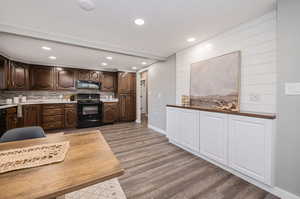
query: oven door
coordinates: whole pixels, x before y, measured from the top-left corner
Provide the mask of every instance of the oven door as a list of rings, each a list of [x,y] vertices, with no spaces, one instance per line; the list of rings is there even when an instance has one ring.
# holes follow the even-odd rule
[[[102,117],[102,109],[101,103],[80,103],[79,101],[78,106],[78,127],[88,127],[97,126],[101,125]]]

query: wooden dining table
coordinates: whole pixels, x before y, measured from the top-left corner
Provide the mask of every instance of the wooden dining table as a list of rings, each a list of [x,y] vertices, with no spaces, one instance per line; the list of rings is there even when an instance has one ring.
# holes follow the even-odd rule
[[[27,169],[18,170],[0,174],[0,199],[52,199],[83,188],[111,179],[122,175],[125,171],[121,168],[120,163],[113,153],[99,130],[86,133],[62,134],[47,136],[46,138],[42,138],[20,141],[4,143],[0,143],[0,151],[37,145],[65,141],[69,141],[70,147],[63,162],[56,163]]]

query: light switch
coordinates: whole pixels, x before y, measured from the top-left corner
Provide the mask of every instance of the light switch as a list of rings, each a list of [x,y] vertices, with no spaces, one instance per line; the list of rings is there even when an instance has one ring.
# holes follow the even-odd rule
[[[285,83],[285,94],[288,95],[300,95],[300,83],[296,82],[298,83]]]

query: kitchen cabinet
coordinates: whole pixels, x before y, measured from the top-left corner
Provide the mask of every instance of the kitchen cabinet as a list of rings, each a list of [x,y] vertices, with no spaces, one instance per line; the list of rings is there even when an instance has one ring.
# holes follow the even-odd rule
[[[199,152],[200,150],[200,143],[199,145],[200,140],[199,135],[200,137],[199,130],[199,118],[200,114],[199,111],[178,109],[168,108],[168,114],[167,112],[168,117],[167,126],[172,128],[168,130],[167,134],[169,139],[186,148],[195,152]],[[173,116],[170,115],[172,114]]]
[[[29,65],[23,63],[11,61],[9,63],[10,71],[9,80],[9,89],[12,90],[28,90],[29,88],[29,73],[28,71]]]
[[[260,184],[266,184],[273,187],[273,172],[274,167],[273,163],[274,143],[274,130],[275,120],[229,114],[225,113],[218,113],[206,111],[192,110],[183,108],[167,107],[167,136],[170,142],[198,156],[209,161],[217,166],[221,165],[235,174],[241,175],[246,179],[250,178]]]
[[[30,74],[29,72],[30,80],[30,89],[33,90],[53,90],[55,89],[54,84],[54,71],[53,67],[49,67],[32,65],[30,68]]]
[[[67,128],[75,128],[77,125],[77,108],[76,104],[65,104],[64,115],[65,120],[64,127]]]
[[[45,130],[60,129],[64,128],[65,120],[64,115],[65,113],[64,108],[64,104],[44,104],[46,105],[42,105],[42,125]]]
[[[119,72],[118,75],[118,93],[135,93],[136,91],[136,75],[135,73],[123,72]]]
[[[0,56],[0,88],[1,90],[6,89],[7,89],[8,85],[8,68],[9,70],[8,63],[8,59],[4,58],[5,57]]]
[[[117,78],[116,73],[110,72],[103,72],[103,76],[101,80],[102,85],[101,86],[101,91],[106,92],[115,92],[117,85]]]
[[[118,95],[119,103],[119,119],[121,122],[125,122],[134,121],[136,120],[136,107],[135,103],[136,99],[135,100],[136,96],[135,94],[120,94]]]
[[[101,71],[90,71],[90,81],[96,82],[100,82],[102,78],[102,74],[103,75]]]
[[[272,120],[261,119],[257,118],[244,117],[240,116],[229,116],[229,166],[234,169],[255,179],[264,182],[269,185],[273,184],[272,183],[272,157],[273,130],[273,124]]]
[[[219,113],[201,112],[200,113],[200,152],[207,157],[225,165],[227,165],[228,156],[227,158],[228,151],[227,149],[228,147],[228,115]]]
[[[116,102],[104,102],[103,105],[103,123],[107,124],[109,123],[113,123],[117,121],[118,109],[118,103]]]
[[[33,126],[40,126],[41,124],[41,105],[24,105],[23,108],[23,125],[24,127]]]
[[[56,89],[59,90],[74,90],[76,89],[77,71],[73,69],[65,68],[55,68],[56,84]]]
[[[18,124],[17,111],[15,107],[11,108],[8,108],[6,112],[6,129],[8,130],[13,129],[18,127]]]
[[[88,70],[79,70],[78,73],[78,80],[80,80],[89,81],[90,79],[90,71]]]

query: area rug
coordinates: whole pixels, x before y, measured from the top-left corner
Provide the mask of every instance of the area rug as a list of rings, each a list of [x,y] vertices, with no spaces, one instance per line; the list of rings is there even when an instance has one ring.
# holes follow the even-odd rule
[[[119,182],[117,178],[116,178],[109,180],[92,186],[73,192],[65,195],[65,199],[126,199],[126,195],[121,187]]]

